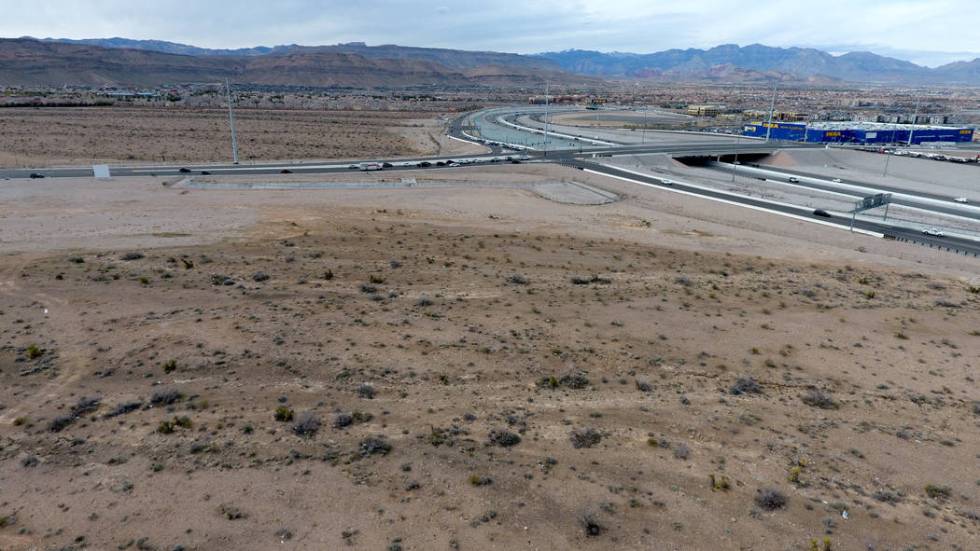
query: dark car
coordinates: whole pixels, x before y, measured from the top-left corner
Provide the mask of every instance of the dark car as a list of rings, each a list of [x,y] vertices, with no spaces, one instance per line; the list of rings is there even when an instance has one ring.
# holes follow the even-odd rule
[[[291,174],[292,172],[291,170],[287,169],[282,169],[280,172],[280,174]]]
[[[204,175],[208,175],[212,174],[208,171],[205,170],[200,172],[202,173],[200,174]]]
[[[436,164],[436,166],[444,166],[446,165],[445,161],[437,161]]]
[[[383,168],[392,168],[393,166],[392,164],[388,162],[381,163]]]
[[[509,162],[512,164],[521,164],[521,160],[517,159],[513,159]]]
[[[38,173],[31,173],[28,178],[35,179],[43,178],[46,177],[42,174]]]
[[[179,173],[180,173],[184,174],[189,173],[193,172],[189,169],[185,167],[183,167],[179,169]]]
[[[421,162],[420,162],[416,165],[420,168],[427,168],[432,166],[431,162],[423,161]]]
[[[832,216],[826,211],[822,209],[815,209],[812,214],[816,216],[827,218],[831,218]]]

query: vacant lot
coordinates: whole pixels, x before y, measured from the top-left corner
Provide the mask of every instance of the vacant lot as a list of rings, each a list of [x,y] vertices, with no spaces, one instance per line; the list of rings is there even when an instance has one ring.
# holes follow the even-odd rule
[[[40,219],[16,238],[37,235],[46,253],[13,243],[0,264],[0,549],[23,549],[561,549],[974,549],[980,531],[978,504],[980,287],[916,263],[915,250],[864,238],[870,253],[856,252],[846,231],[807,262],[774,245],[795,237],[762,237],[743,227],[679,216],[697,201],[643,190],[616,203],[598,206],[559,205],[524,189],[487,187],[475,178],[533,181],[539,169],[523,167],[465,171],[474,181],[468,187],[349,191],[221,192],[165,187],[154,181],[17,183],[20,195],[0,210],[9,228]],[[65,232],[64,251],[49,242],[63,227],[80,227],[84,242]],[[796,224],[769,217],[760,225],[792,235]],[[86,219],[94,208],[104,223],[101,233]],[[879,260],[897,249],[905,259]]]
[[[118,163],[153,162],[230,162],[230,135],[227,110],[213,110],[104,107],[100,108],[23,108],[0,109],[0,166],[46,166],[62,164],[84,164],[98,161]],[[443,123],[431,113],[359,111],[249,110],[238,110],[236,115],[241,161],[257,160],[316,159],[388,157],[437,153],[442,141]]]

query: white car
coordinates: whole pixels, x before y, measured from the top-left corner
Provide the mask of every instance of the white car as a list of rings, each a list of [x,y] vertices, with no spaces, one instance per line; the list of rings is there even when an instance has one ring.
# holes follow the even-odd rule
[[[969,202],[967,198],[963,197],[959,197],[954,199],[955,202],[965,204]]]
[[[834,178],[832,181],[832,182],[837,183],[842,183],[842,180],[839,178]]]
[[[935,237],[944,237],[945,233],[941,230],[936,228],[927,228],[922,231],[923,234]]]

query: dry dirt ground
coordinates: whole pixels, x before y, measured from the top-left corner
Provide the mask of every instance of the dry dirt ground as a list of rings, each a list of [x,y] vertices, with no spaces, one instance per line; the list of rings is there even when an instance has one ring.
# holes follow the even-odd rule
[[[528,188],[501,186],[585,178],[579,171],[525,166],[454,171],[455,186],[360,190],[202,191],[145,178],[106,182],[80,180],[0,183],[0,496],[0,549],[360,549],[370,550],[597,549],[976,549],[980,528],[980,396],[976,382],[980,345],[980,284],[974,280],[976,261],[859,236],[600,179],[584,182],[621,195],[617,203],[585,207],[548,201]],[[412,173],[417,179],[447,182],[448,175]]]
[[[228,162],[230,158],[230,136],[226,111],[218,109],[173,109],[105,107],[101,108],[18,108],[0,109],[0,167],[31,167],[102,162],[119,163],[157,162]],[[265,160],[361,158],[407,156],[454,152],[455,142],[446,143],[442,118],[433,113],[386,111],[242,110],[235,112],[242,162]]]

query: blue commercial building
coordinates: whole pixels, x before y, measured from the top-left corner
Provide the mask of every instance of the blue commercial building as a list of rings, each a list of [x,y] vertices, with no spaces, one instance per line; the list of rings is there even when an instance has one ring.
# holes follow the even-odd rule
[[[764,138],[768,135],[772,140],[787,141],[801,141],[818,143],[889,144],[893,143],[904,144],[909,143],[918,144],[925,142],[969,142],[973,141],[974,129],[929,125],[916,125],[862,122],[818,122],[808,123],[774,122],[770,123],[752,123],[743,126],[743,135]]]

